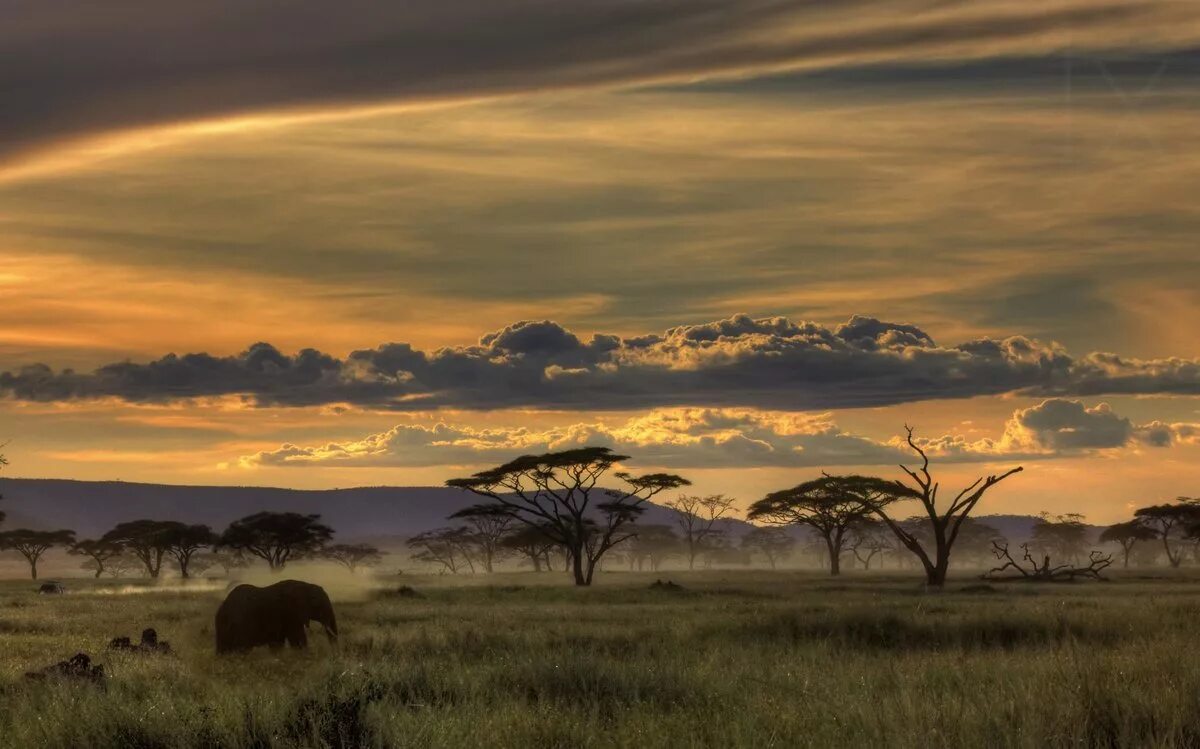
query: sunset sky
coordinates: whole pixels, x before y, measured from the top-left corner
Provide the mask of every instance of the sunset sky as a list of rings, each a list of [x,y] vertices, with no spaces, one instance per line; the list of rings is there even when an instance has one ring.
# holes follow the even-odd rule
[[[207,0],[15,0],[0,29],[0,428],[10,476],[308,487],[436,483],[526,453],[603,443],[635,457],[628,469],[680,472],[702,493],[725,492],[748,502],[827,470],[898,476],[904,424],[914,425],[948,487],[1018,464],[1026,471],[990,494],[981,512],[1081,512],[1098,524],[1126,518],[1134,506],[1200,493],[1200,5],[1194,0],[855,0],[833,3],[750,0],[448,0],[412,3]]]

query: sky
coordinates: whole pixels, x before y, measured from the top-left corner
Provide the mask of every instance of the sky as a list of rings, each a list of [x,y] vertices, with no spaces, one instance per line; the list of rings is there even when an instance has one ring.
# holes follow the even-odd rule
[[[696,493],[728,493],[744,504],[829,470],[899,477],[909,424],[948,489],[1020,464],[1026,468],[987,497],[981,512],[1082,512],[1094,523],[1118,522],[1140,505],[1200,494],[1200,8],[1193,0],[853,0],[841,3],[762,0],[521,0],[413,2],[12,0],[0,8],[0,339],[0,427],[10,476],[324,488],[382,484],[435,485],[526,453],[602,443],[630,456],[629,471],[669,470],[692,479]]]

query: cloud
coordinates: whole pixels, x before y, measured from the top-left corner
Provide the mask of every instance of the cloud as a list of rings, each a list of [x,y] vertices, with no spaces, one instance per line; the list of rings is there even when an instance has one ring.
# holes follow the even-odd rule
[[[1200,424],[1152,422],[1139,425],[1117,414],[1104,402],[1090,408],[1078,400],[1052,398],[1032,407],[1016,410],[1007,421],[1000,439],[969,440],[955,434],[920,441],[920,445],[932,454],[963,459],[984,459],[1000,457],[1027,458],[1052,457],[1139,446],[1163,448],[1182,443],[1193,444],[1200,442]],[[891,444],[898,446],[902,443],[896,438]]]
[[[584,422],[539,430],[522,427],[479,429],[459,424],[438,423],[434,425],[403,424],[356,440],[304,446],[289,443],[237,459],[241,468],[321,466],[338,467],[422,467],[446,465],[468,466],[507,461],[519,454],[548,452],[601,444],[632,455],[644,464],[677,468],[815,468],[843,466],[890,465],[911,462],[913,454],[900,436],[882,442],[841,430],[829,414],[799,414],[748,409],[676,408],[656,409],[616,425]],[[1052,399],[1015,412],[1005,424],[1002,438],[972,441],[953,435],[918,440],[931,455],[954,462],[984,462],[1001,459],[1042,459],[1072,456],[1132,446],[1168,447],[1181,442],[1200,443],[1200,424],[1136,424],[1114,413],[1106,403],[1089,408],[1079,401]]]
[[[911,2],[857,0],[836,17],[818,3],[784,3],[767,0],[672,0],[650,3],[633,0],[521,0],[379,3],[372,0],[269,2],[248,6],[235,0],[127,0],[112,8],[84,0],[18,0],[7,5],[0,43],[6,54],[0,81],[7,98],[0,122],[0,159],[50,143],[89,134],[262,111],[326,109],[361,104],[464,98],[509,92],[738,73],[748,69],[822,65],[884,59],[925,59],[935,55],[1048,52],[1061,47],[1068,32],[1076,45],[1104,48],[1123,45],[1133,38],[1146,45],[1179,45],[1189,41],[1186,3],[1149,4],[1123,0],[1100,3],[1071,0],[1053,9],[985,0],[946,5],[914,14]]]
[[[471,465],[508,460],[518,453],[538,453],[601,444],[635,456],[642,463],[685,468],[743,467],[748,466],[801,467],[895,463],[904,455],[896,448],[841,431],[827,415],[803,415],[736,409],[682,408],[654,410],[613,427],[600,423],[581,423],[541,430],[521,428],[476,429],[468,426],[439,423],[433,426],[402,425],[356,440],[313,446],[287,444],[238,459],[241,467],[288,466],[420,467],[438,465]]]
[[[1100,353],[1074,358],[1060,347],[1017,336],[941,346],[917,327],[856,316],[834,330],[815,323],[737,315],[710,323],[672,327],[664,333],[625,337],[597,333],[586,340],[551,321],[522,321],[481,337],[478,344],[422,351],[402,342],[354,352],[342,359],[308,348],[290,356],[263,342],[236,355],[172,354],[147,363],[119,362],[86,373],[35,364],[0,374],[0,391],[17,400],[45,402],[112,397],[131,402],[168,402],[202,397],[235,395],[258,407],[345,404],[383,410],[542,408],[556,410],[630,410],[678,406],[743,407],[789,412],[879,406],[916,401],[1014,393],[1029,395],[1163,394],[1200,395],[1200,361],[1179,359],[1141,360]]]

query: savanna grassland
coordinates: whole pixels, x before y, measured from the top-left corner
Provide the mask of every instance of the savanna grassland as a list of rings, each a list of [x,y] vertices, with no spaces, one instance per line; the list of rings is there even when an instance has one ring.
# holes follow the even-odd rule
[[[1130,574],[1100,583],[982,586],[969,578],[956,579],[943,594],[924,594],[915,578],[861,573],[835,580],[815,572],[669,573],[684,590],[650,589],[655,575],[609,573],[592,589],[574,589],[557,575],[531,573],[460,578],[408,576],[381,581],[382,589],[333,589],[343,637],[335,648],[314,634],[309,652],[269,652],[218,658],[212,651],[212,617],[224,587],[154,588],[147,583],[75,580],[66,596],[39,596],[28,580],[0,583],[0,745],[16,747],[121,747],[596,746],[1200,746],[1200,575]],[[106,667],[106,685],[24,680],[23,673],[83,650]],[[136,634],[153,625],[177,652],[169,657],[105,652],[110,637]],[[423,597],[402,597],[391,592],[403,582]]]

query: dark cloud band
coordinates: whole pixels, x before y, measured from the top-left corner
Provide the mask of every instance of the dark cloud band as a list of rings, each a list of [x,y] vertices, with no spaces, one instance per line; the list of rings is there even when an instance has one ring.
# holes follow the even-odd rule
[[[381,3],[374,0],[321,1],[159,0],[10,0],[0,12],[0,90],[6,94],[0,113],[0,160],[58,141],[95,133],[268,110],[336,107],[351,104],[456,98],[572,86],[647,81],[757,67],[928,56],[951,45],[1029,41],[1067,27],[1080,34],[1101,29],[1094,43],[1104,45],[1107,33],[1138,18],[1163,16],[1165,9],[1127,1],[1069,3],[1054,9],[1030,6],[1027,12],[981,0],[922,14],[898,0],[859,0],[838,6],[847,14],[835,23],[822,3],[769,0],[514,0]]]
[[[482,337],[476,345],[421,351],[401,342],[354,352],[344,359],[308,349],[289,356],[262,342],[235,356],[171,355],[146,363],[120,362],[85,373],[36,364],[0,374],[0,392],[13,399],[43,402],[111,398],[132,402],[165,402],[215,396],[242,396],[257,407],[345,404],[388,410],[537,408],[567,410],[630,410],[670,406],[747,407],[788,411],[879,406],[916,401],[1014,393],[1037,395],[1165,394],[1200,395],[1200,360],[1135,360],[1104,353],[1075,358],[1060,347],[1017,336],[941,346],[918,327],[858,317],[834,329],[780,317],[756,319],[741,315],[707,324],[678,326],[661,334],[627,337],[599,334],[585,340],[552,321],[520,322]]]

